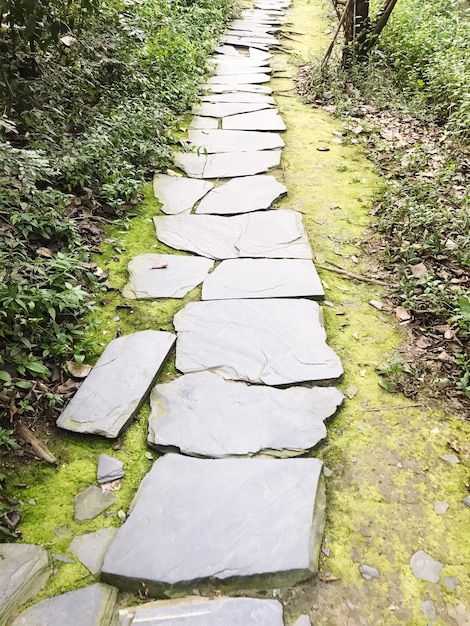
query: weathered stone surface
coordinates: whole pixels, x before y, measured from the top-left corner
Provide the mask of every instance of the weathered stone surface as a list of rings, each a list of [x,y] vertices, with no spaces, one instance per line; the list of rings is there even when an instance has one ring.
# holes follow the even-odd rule
[[[35,596],[45,583],[52,572],[49,562],[47,552],[40,546],[31,544],[7,543],[9,544],[0,543],[0,550],[1,557],[0,564],[0,626],[10,626],[12,616],[19,607]]]
[[[236,103],[255,102],[273,105],[275,104],[274,97],[259,93],[254,93],[241,91],[239,92],[232,92],[219,94],[207,95],[201,97],[203,102],[218,103],[231,102]]]
[[[268,24],[264,24],[258,20],[254,19],[251,17],[244,16],[244,17],[237,19],[233,20],[230,24],[231,30],[241,30],[249,32],[255,32],[266,33],[277,30],[272,25]]]
[[[117,338],[111,341],[96,364],[75,395],[65,408],[57,421],[57,425],[64,429],[84,433],[97,434],[112,438],[116,437],[132,420],[139,410],[175,341],[175,337],[172,333],[146,330]]]
[[[296,621],[293,625],[294,626],[311,626],[311,623],[309,618],[308,615],[301,615]]]
[[[117,591],[115,588],[101,584],[96,584],[47,599],[34,605],[25,611],[13,622],[11,626],[64,626],[69,624],[75,626],[109,626],[113,617]]]
[[[232,85],[245,84],[260,84],[269,82],[271,77],[265,73],[240,73],[242,74],[218,75],[213,75],[209,81],[210,85],[221,84],[228,84]]]
[[[445,501],[435,501],[434,504],[434,512],[438,515],[442,515],[446,513],[449,507],[449,504]]]
[[[238,455],[252,456],[260,453],[285,457],[303,454],[314,447],[326,434],[324,420],[333,415],[343,400],[343,395],[335,388],[327,387],[278,389],[261,385],[250,386],[239,382],[229,382],[209,371],[180,376],[166,384],[156,385],[151,394],[151,414],[149,420],[149,443],[164,451],[177,449],[187,455],[219,458]]]
[[[149,254],[142,254],[133,258],[128,265],[129,277],[129,282],[122,290],[124,297],[132,299],[182,298],[204,280],[208,275],[214,264],[206,258],[190,256]],[[159,264],[167,266],[158,268]]]
[[[74,518],[76,522],[81,522],[93,519],[99,515],[115,503],[116,497],[112,491],[104,491],[95,485],[91,485],[74,497]]]
[[[97,478],[98,483],[102,484],[122,478],[125,474],[123,467],[123,462],[115,458],[105,454],[101,454],[98,459]]]
[[[287,188],[277,181],[275,177],[266,175],[256,175],[258,176],[240,177],[232,180],[214,189],[199,205],[195,212],[199,214],[214,214],[225,215],[245,213],[259,210],[268,209],[275,200],[287,192]],[[231,131],[235,133],[244,131]]]
[[[220,45],[215,48],[215,50],[217,53],[241,59],[248,59],[252,61],[262,62],[270,60],[273,56],[273,54],[266,52],[264,52],[254,48],[248,48],[248,55],[244,54],[246,52],[244,49],[243,54],[238,48],[231,45]]]
[[[241,130],[260,131],[282,131],[286,129],[286,127],[282,119],[275,109],[267,109],[262,111],[230,116],[230,117],[222,119],[222,128],[225,129]]]
[[[264,42],[259,42],[261,41],[253,36],[233,36],[228,34],[220,36],[220,41],[225,44],[236,46],[252,47],[264,51],[268,51],[270,46]]]
[[[254,112],[265,109],[272,108],[272,106],[263,102],[259,103],[212,103],[204,102],[201,104],[193,107],[193,113],[199,115],[207,117],[220,118],[248,112]]]
[[[216,68],[214,74],[216,76],[225,76],[250,74],[269,74],[273,71],[269,66],[265,66],[253,65],[249,64],[245,66],[241,64],[234,65],[224,64],[219,64]]]
[[[273,92],[272,88],[267,85],[261,84],[242,84],[234,83],[226,84],[206,83],[203,87],[203,89],[210,93],[216,94],[234,92],[247,92],[265,94],[269,95]]]
[[[242,257],[291,258],[311,259],[312,253],[304,228],[301,213],[285,210],[258,212],[229,217],[206,215],[183,215],[168,217],[155,217],[154,221],[158,239],[173,248],[191,251],[201,255],[216,259],[226,259]]]
[[[103,528],[95,532],[75,537],[69,546],[68,550],[77,556],[80,562],[94,575],[98,574],[101,570],[105,554],[112,540],[117,532],[117,528],[111,527]]]
[[[314,299],[321,299],[325,296],[322,285],[314,265],[311,261],[299,259],[239,259],[223,261],[206,279],[203,284],[202,300],[214,300],[246,298],[310,297]]]
[[[190,153],[175,153],[174,160],[178,167],[184,170],[188,176],[196,178],[214,179],[217,178],[230,178],[240,176],[246,176],[261,173],[280,164],[281,150],[265,150],[261,151],[222,153],[209,155]]]
[[[251,152],[261,150],[269,150],[283,147],[284,143],[279,135],[275,133],[271,133],[240,131],[221,130],[190,130],[188,133],[188,138],[193,146],[201,148],[209,154],[215,153],[236,152]]]
[[[438,561],[422,550],[420,550],[412,556],[410,563],[411,570],[416,577],[420,579],[435,583],[439,582],[440,574],[443,564]]]
[[[162,204],[161,210],[167,214],[190,213],[196,202],[202,198],[213,188],[213,184],[209,182],[176,176],[170,176],[163,174],[159,174],[154,177],[153,184],[154,195]],[[201,131],[191,131],[195,133]]]
[[[208,63],[216,67],[256,67],[265,67],[271,69],[269,63],[269,58],[265,58],[259,59],[248,56],[238,54],[234,55],[216,53],[209,57],[208,58]]]
[[[277,583],[291,583],[308,578],[316,571],[320,540],[324,521],[324,494],[320,480],[322,462],[317,459],[197,459],[169,453],[157,460],[140,485],[127,520],[119,530],[106,555],[101,575],[104,580],[127,590],[136,590],[143,580],[151,593],[159,593],[170,587],[193,588],[194,583],[212,582],[219,586],[241,579],[244,585],[253,584],[270,588]]]
[[[219,125],[219,121],[217,119],[205,117],[198,116],[194,116],[190,122],[189,129],[217,129]]]
[[[236,29],[231,26],[226,32],[226,35],[232,37],[239,37],[243,39],[247,38],[251,41],[255,41],[260,44],[268,46],[274,46],[279,45],[279,41],[276,37],[271,34],[264,31],[252,29],[251,31],[245,30]]]
[[[176,360],[176,367],[184,373],[194,372],[209,369],[229,379],[237,379],[270,385],[284,385],[309,381],[331,381],[341,377],[343,370],[339,358],[326,343],[326,333],[320,322],[320,310],[317,303],[307,300],[278,299],[274,300],[234,300],[210,301],[191,303],[175,315],[174,322],[178,334]]]
[[[196,596],[175,600],[153,602],[131,608],[121,609],[119,613],[120,626],[163,626],[167,624],[173,626],[283,626],[283,611],[282,606],[277,600],[266,600],[247,598],[228,598],[224,597],[211,599]]]

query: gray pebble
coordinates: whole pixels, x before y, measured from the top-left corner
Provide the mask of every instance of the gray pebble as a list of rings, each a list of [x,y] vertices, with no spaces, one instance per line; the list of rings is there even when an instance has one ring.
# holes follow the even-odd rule
[[[443,455],[440,457],[442,460],[452,464],[456,464],[460,463],[460,462],[458,458],[455,454],[451,453],[452,454],[447,454]]]
[[[378,569],[372,566],[364,564],[362,564],[359,568],[360,572],[364,579],[369,580],[374,579],[372,578],[378,579],[380,576]]]

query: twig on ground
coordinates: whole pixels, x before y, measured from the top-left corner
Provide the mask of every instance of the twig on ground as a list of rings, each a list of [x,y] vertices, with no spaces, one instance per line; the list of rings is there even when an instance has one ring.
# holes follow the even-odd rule
[[[333,263],[327,261],[328,265],[320,264],[317,263],[316,266],[322,269],[336,273],[351,279],[376,285],[388,287],[390,285],[384,281],[359,275],[337,267],[332,267]]]

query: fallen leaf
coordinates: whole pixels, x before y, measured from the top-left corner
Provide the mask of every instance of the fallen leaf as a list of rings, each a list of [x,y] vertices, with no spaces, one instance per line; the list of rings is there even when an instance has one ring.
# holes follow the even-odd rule
[[[41,257],[46,258],[53,258],[53,254],[52,251],[48,248],[44,247],[40,247],[36,249],[36,254]]]
[[[432,341],[427,338],[423,336],[421,336],[416,342],[416,347],[420,348],[421,349],[425,349],[429,347],[432,343]]]
[[[171,169],[167,169],[166,174],[173,177],[182,177],[182,174],[179,173]]]
[[[428,269],[424,263],[421,263],[414,265],[411,267],[411,271],[412,275],[416,278],[420,278],[424,276],[428,273]]]
[[[357,393],[358,389],[356,385],[352,384],[345,390],[345,394],[347,398],[351,399],[354,398]]]
[[[149,452],[148,451],[144,453],[145,458],[146,458],[151,461],[155,460],[154,459],[153,455]]]
[[[157,263],[150,268],[151,270],[156,269],[160,269],[167,268],[168,266],[168,264],[163,262],[158,262],[160,263]]]
[[[369,300],[369,304],[375,308],[379,310],[383,310],[385,307],[384,303],[383,303],[380,301],[374,299],[370,301]]]
[[[67,361],[66,364],[67,370],[72,377],[79,379],[83,379],[87,377],[92,370],[92,366],[85,364],[79,364],[73,361]]]
[[[395,309],[395,313],[398,320],[402,322],[407,321],[411,319],[411,315],[403,306],[399,306]]]
[[[77,41],[78,40],[74,37],[70,35],[66,35],[60,38],[60,42],[67,47],[70,47],[74,45]]]
[[[360,369],[360,373],[359,371],[361,377],[365,377],[367,374],[367,370],[363,369],[361,371]]]
[[[66,381],[57,388],[57,393],[61,395],[67,395],[73,393],[80,387],[80,383],[71,379],[69,379]]]
[[[104,483],[100,485],[103,492],[108,491],[116,491],[120,490],[121,486],[121,479],[115,479],[117,480],[110,481],[106,483]]]
[[[364,365],[370,367],[377,368],[378,366],[378,362],[371,361],[368,361],[364,362]]]
[[[334,582],[340,580],[340,578],[335,576],[331,574],[326,574],[323,576],[318,576],[318,579],[322,582],[328,583],[330,582]]]
[[[118,518],[122,521],[124,522],[125,521],[127,517],[125,512],[123,510],[119,510],[117,513]]]
[[[359,333],[357,332],[353,332],[352,335],[354,339],[359,340],[360,338]]]

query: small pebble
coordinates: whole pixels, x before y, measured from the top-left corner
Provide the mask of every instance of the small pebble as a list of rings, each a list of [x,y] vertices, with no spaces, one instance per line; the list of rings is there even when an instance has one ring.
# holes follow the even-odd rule
[[[324,547],[323,546],[321,550],[322,552],[326,557],[330,557],[330,550],[328,548]]]
[[[378,569],[372,566],[364,564],[363,564],[358,567],[360,568],[359,569],[361,574],[364,579],[369,580],[374,579],[372,578],[378,579],[380,576]]]
[[[460,462],[458,458],[455,454],[451,453],[452,454],[446,454],[441,456],[440,458],[445,461],[452,464],[457,464]]]
[[[448,589],[453,592],[455,590],[459,583],[459,581],[457,577],[448,577],[443,579],[444,584],[447,588]]]
[[[357,457],[352,457],[351,462],[353,463],[357,463]]]
[[[444,501],[435,501],[434,504],[434,512],[438,515],[442,515],[446,513],[449,507],[448,503]]]
[[[358,430],[362,430],[360,431],[364,430],[365,426],[362,424],[360,424],[357,426]]]
[[[331,476],[333,472],[328,468],[325,465],[323,468],[323,472],[324,476],[329,477]]]

